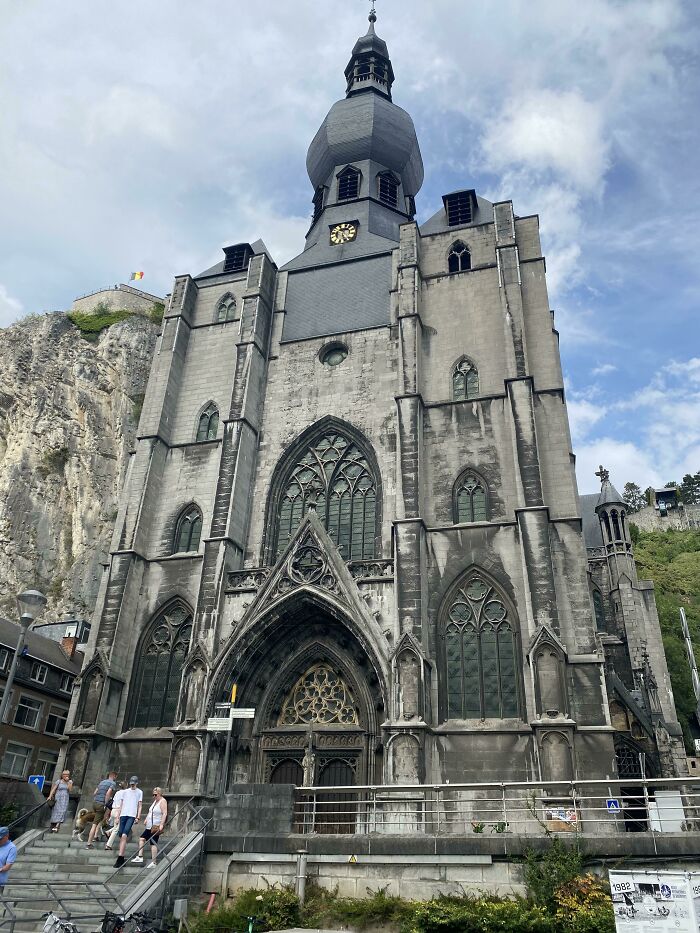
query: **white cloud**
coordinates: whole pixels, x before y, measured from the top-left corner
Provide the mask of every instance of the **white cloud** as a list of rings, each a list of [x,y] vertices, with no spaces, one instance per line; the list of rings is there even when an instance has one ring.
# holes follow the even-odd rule
[[[17,320],[22,314],[23,310],[21,302],[9,294],[6,287],[0,283],[0,328],[7,326]]]
[[[591,371],[591,375],[596,376],[606,375],[617,371],[618,367],[610,363],[604,363],[594,367]]]
[[[606,407],[584,398],[572,398],[567,402],[573,445],[588,436],[591,430],[606,414]]]

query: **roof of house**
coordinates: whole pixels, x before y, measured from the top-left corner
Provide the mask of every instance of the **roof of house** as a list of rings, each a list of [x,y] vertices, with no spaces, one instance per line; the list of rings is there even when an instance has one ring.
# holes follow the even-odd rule
[[[69,673],[76,675],[80,673],[84,657],[83,652],[76,650],[72,659],[69,659],[63,650],[60,643],[30,630],[27,634],[26,642],[28,650],[28,655],[34,659],[42,661]],[[14,650],[18,642],[21,630],[19,625],[0,617],[0,645]]]

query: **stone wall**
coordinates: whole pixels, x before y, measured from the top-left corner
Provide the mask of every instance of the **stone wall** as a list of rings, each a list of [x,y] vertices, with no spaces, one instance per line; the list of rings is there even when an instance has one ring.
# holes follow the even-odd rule
[[[154,303],[162,303],[164,299],[125,285],[115,285],[114,287],[104,289],[74,300],[71,310],[75,312],[86,313],[95,311],[98,306],[107,306],[111,311],[127,310],[139,313],[146,313],[150,311]]]

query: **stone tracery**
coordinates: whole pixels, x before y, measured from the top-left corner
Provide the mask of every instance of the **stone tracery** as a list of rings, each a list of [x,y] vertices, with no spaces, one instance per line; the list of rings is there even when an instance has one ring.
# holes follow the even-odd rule
[[[358,725],[359,721],[357,710],[350,690],[340,675],[327,665],[322,663],[314,666],[297,681],[283,705],[279,718],[278,725],[296,725],[302,723],[316,723],[325,725],[335,723]]]

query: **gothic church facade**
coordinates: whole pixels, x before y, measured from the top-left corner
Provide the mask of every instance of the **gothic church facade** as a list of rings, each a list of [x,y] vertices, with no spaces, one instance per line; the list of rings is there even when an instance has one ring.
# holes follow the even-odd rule
[[[166,309],[83,673],[72,707],[67,763],[78,785],[88,789],[109,765],[184,794],[219,794],[239,782],[344,785],[614,778],[624,731],[626,748],[645,747],[667,774],[682,769],[683,754],[652,596],[636,579],[627,530],[620,521],[589,558],[583,536],[558,344],[549,306],[537,216],[516,217],[511,201],[489,203],[470,188],[446,194],[434,215],[421,226],[413,219],[424,170],[413,121],[392,99],[394,75],[386,44],[375,34],[374,17],[347,64],[347,96],[332,107],[307,152],[314,211],[303,252],[280,269],[261,241],[227,247],[222,262],[198,275],[177,277]],[[230,758],[220,734],[207,731],[207,721],[235,684],[238,705],[255,709],[254,718],[236,724]]]

